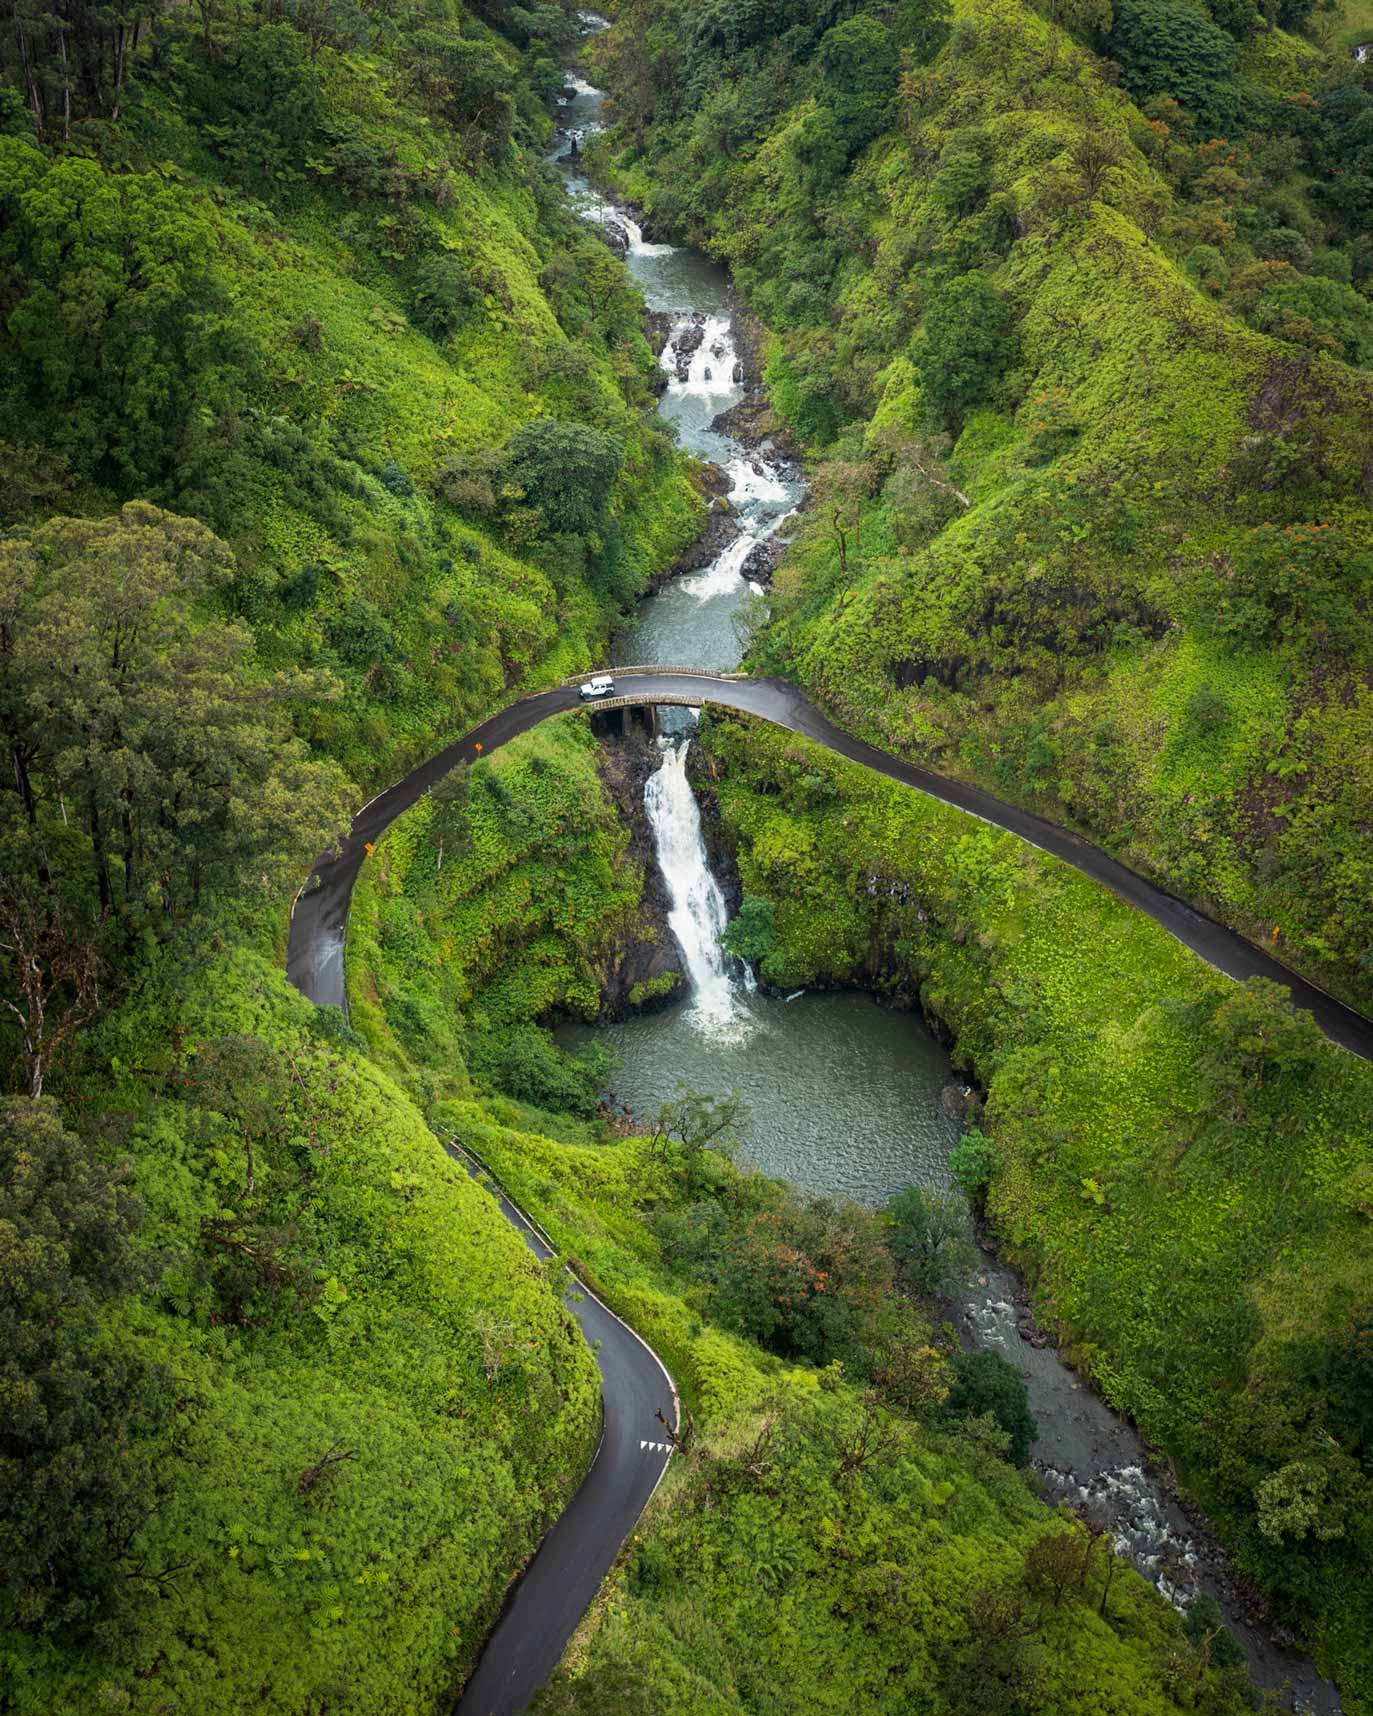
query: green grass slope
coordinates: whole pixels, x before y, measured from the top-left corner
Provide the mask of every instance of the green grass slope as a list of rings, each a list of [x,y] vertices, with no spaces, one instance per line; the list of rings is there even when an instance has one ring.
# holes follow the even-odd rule
[[[343,697],[300,716],[307,737],[337,754],[361,784],[374,784],[433,737],[490,708],[516,684],[548,682],[598,657],[617,607],[693,536],[704,510],[683,463],[653,420],[655,361],[640,327],[641,300],[602,243],[569,212],[540,154],[551,126],[523,79],[529,55],[460,9],[436,6],[411,21],[429,30],[429,73],[381,14],[340,23],[312,53],[296,29],[245,15],[208,38],[171,19],[117,124],[91,122],[40,149],[22,113],[0,139],[6,237],[2,240],[0,434],[9,471],[0,504],[5,523],[55,512],[98,513],[134,495],[208,522],[236,551],[232,606],[250,621],[269,665],[323,668],[341,682]],[[603,508],[578,531],[553,516],[502,455],[522,427],[541,420],[612,438],[617,457]],[[503,123],[461,130],[461,67],[438,76],[460,49],[506,90]]]
[[[1122,35],[1129,9],[1040,14],[1015,0],[964,0],[936,57],[938,8],[876,5],[865,12],[863,126],[851,118],[843,70],[827,63],[823,19],[791,29],[771,52],[742,21],[737,62],[710,59],[714,13],[693,11],[675,58],[611,39],[606,65],[621,81],[622,122],[605,169],[656,217],[724,256],[771,331],[769,376],[776,413],[816,454],[817,506],[778,579],[771,627],[754,646],[757,666],[794,673],[849,727],[1065,819],[1353,998],[1369,1001],[1368,945],[1373,542],[1366,462],[1371,322],[1361,241],[1342,200],[1366,184],[1361,162],[1332,148],[1334,116],[1367,101],[1353,66],[1274,31],[1248,28],[1238,68],[1215,77],[1230,116],[1227,142],[1161,62],[1165,7],[1147,6],[1143,46]],[[1203,10],[1176,27],[1212,43]],[[652,4],[626,14],[640,42]]]
[[[572,13],[432,5],[134,12],[20,10],[0,45],[0,741],[0,1045],[7,1097],[0,1109],[0,1707],[30,1716],[128,1709],[148,1716],[415,1712],[450,1702],[523,1561],[577,1486],[599,1434],[595,1363],[555,1291],[486,1194],[444,1155],[415,1099],[470,1089],[455,1006],[486,992],[488,1050],[548,1075],[557,1099],[593,1106],[594,1067],[567,1068],[521,1024],[556,999],[590,1005],[600,950],[633,911],[640,885],[583,743],[548,735],[514,760],[530,821],[520,828],[501,780],[477,771],[442,878],[453,934],[411,973],[404,962],[423,942],[413,895],[363,888],[358,935],[379,948],[390,1013],[360,997],[361,1035],[289,990],[282,971],[290,887],[364,792],[511,696],[598,659],[620,608],[691,539],[705,510],[689,467],[656,421],[656,367],[627,271],[569,209],[544,155]],[[434,1051],[427,1084],[385,1034]],[[432,877],[397,844],[397,880],[430,890]]]
[[[1002,835],[782,734],[729,722],[712,728],[722,813],[736,840],[745,896],[772,904],[761,975],[783,988],[829,980],[865,983],[931,1009],[956,1035],[956,1055],[984,1083],[995,1158],[986,1204],[1009,1250],[1038,1283],[1040,1308],[1105,1396],[1141,1426],[1220,1525],[1245,1573],[1260,1583],[1340,1682],[1350,1709],[1368,1708],[1373,1684],[1368,1648],[1368,1283],[1373,1277],[1373,1071],[1265,1003],[1245,1013],[1242,990],[1214,975],[1160,929],[1065,867]]]
[[[447,1157],[404,1093],[286,985],[274,962],[242,952],[146,986],[100,1028],[84,1093],[89,1117],[118,1115],[129,1188],[142,1204],[143,1292],[106,1308],[105,1339],[168,1377],[175,1402],[150,1450],[157,1492],[122,1552],[118,1606],[76,1650],[62,1630],[0,1633],[4,1708],[29,1716],[114,1709],[136,1712],[407,1712],[440,1707],[476,1655],[513,1571],[576,1488],[599,1434],[599,1391],[592,1357],[555,1291],[487,1194]]]

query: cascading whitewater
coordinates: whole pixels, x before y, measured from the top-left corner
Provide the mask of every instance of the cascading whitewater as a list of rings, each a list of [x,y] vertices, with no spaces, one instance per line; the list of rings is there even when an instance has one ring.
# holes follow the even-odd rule
[[[698,805],[686,773],[690,736],[662,740],[663,762],[645,784],[645,806],[658,860],[672,899],[668,922],[681,947],[693,993],[692,1021],[712,1036],[741,1035],[749,1025],[720,939],[728,919],[724,899],[707,863]]]

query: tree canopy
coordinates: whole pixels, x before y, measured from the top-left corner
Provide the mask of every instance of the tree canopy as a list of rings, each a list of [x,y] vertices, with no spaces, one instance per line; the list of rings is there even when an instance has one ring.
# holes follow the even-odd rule
[[[586,424],[541,417],[519,429],[509,443],[508,463],[511,476],[524,487],[529,502],[540,510],[549,532],[586,536],[598,532],[607,521],[609,497],[626,454],[621,438]]]
[[[152,1436],[173,1416],[173,1381],[161,1366],[144,1362],[133,1343],[108,1339],[101,1322],[101,1310],[136,1283],[140,1269],[131,1243],[140,1211],[127,1186],[127,1170],[103,1165],[92,1146],[64,1127],[53,1104],[17,1100],[0,1105],[0,1368],[0,1625],[80,1636],[130,1593],[127,1565],[136,1533],[151,1509],[156,1484],[149,1454]]]
[[[230,550],[205,527],[143,503],[128,503],[119,514],[97,519],[58,518],[0,541],[4,604],[0,640],[6,686],[0,713],[11,766],[5,786],[21,798],[20,839],[36,874],[43,875],[54,821],[83,827],[89,846],[78,862],[102,908],[135,918],[184,916],[211,890],[227,900],[246,887],[263,887],[273,895],[341,825],[348,794],[338,766],[311,759],[290,732],[288,704],[328,690],[319,677],[255,672],[251,636],[242,625],[214,616],[214,598],[233,573]]]

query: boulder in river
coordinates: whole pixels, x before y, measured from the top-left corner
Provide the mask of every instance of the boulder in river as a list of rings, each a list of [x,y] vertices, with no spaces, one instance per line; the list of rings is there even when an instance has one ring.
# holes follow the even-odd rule
[[[774,572],[784,550],[784,545],[775,538],[765,538],[757,543],[750,551],[741,568],[742,575],[751,582],[763,586],[770,584]]]
[[[697,316],[674,335],[670,345],[675,372],[679,382],[684,383],[689,379],[691,358],[703,343],[705,336],[705,317]]]
[[[628,233],[622,223],[612,217],[597,224],[595,230],[611,250],[622,260],[628,255],[630,241]]]

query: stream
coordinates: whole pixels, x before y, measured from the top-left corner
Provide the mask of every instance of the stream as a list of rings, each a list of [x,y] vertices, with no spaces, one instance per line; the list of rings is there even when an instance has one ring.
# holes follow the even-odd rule
[[[728,910],[709,865],[687,763],[697,712],[663,707],[660,716],[662,762],[645,788],[645,808],[689,982],[689,995],[665,1009],[609,1026],[564,1028],[558,1035],[569,1047],[594,1035],[620,1056],[614,1096],[636,1113],[650,1113],[682,1082],[704,1091],[737,1090],[752,1109],[748,1159],[761,1169],[805,1188],[879,1206],[906,1184],[948,1188],[947,1155],[962,1126],[947,1114],[940,1095],[954,1079],[946,1053],[915,1014],[891,1011],[855,992],[806,992],[785,998],[766,994],[720,944]],[[572,72],[560,104],[556,162],[582,215],[606,228],[667,334],[660,361],[668,382],[659,409],[686,449],[722,469],[741,531],[705,568],[675,578],[643,600],[616,645],[613,661],[733,669],[743,657],[738,617],[761,587],[748,576],[750,557],[784,529],[806,493],[801,471],[768,442],[746,448],[718,420],[744,398],[746,360],[737,331],[737,303],[725,270],[692,249],[647,241],[633,213],[606,201],[580,172],[580,143],[601,128],[602,92]],[[999,1352],[1024,1374],[1040,1432],[1030,1457],[1043,1494],[1111,1528],[1118,1551],[1180,1608],[1201,1590],[1216,1595],[1260,1687],[1284,1692],[1284,1708],[1338,1716],[1339,1696],[1307,1660],[1252,1622],[1213,1536],[1183,1512],[1137,1434],[1064,1364],[1034,1326],[1021,1279],[989,1254],[953,1310],[966,1344]],[[603,19],[583,13],[586,33],[606,27]]]

